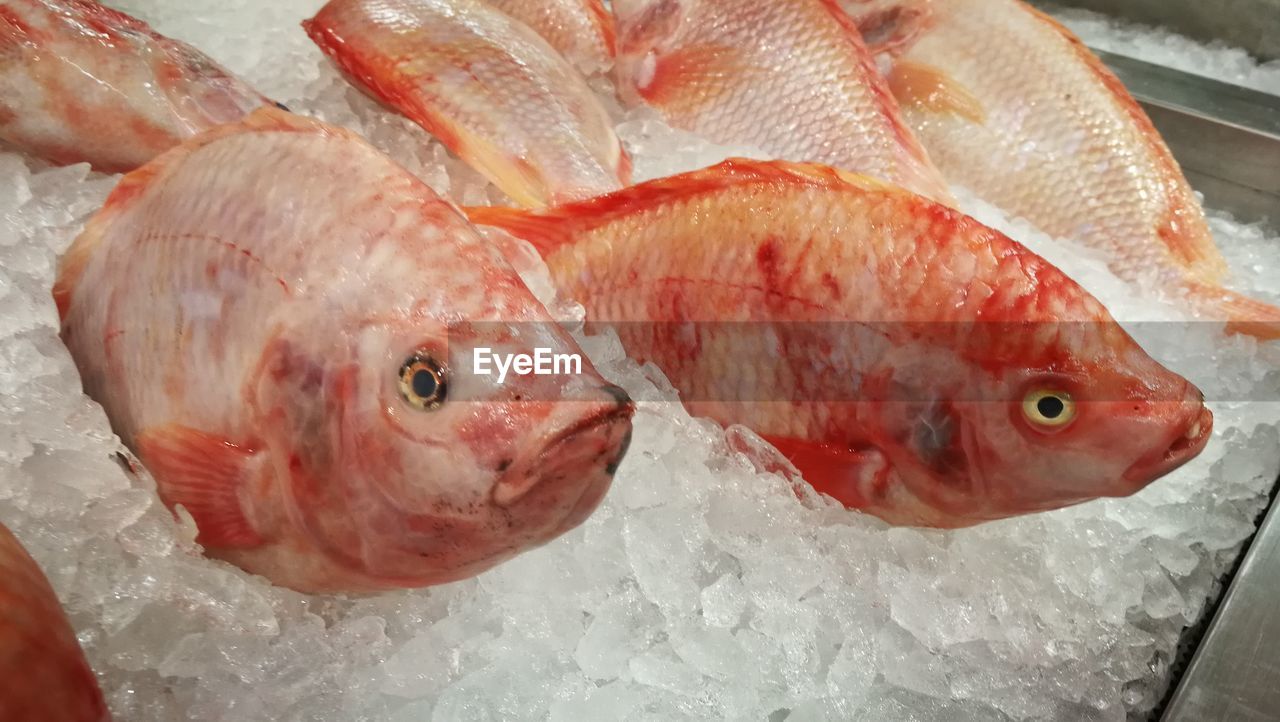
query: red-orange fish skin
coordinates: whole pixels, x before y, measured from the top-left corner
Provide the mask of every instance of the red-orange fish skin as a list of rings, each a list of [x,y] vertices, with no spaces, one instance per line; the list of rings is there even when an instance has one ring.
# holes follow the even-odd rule
[[[895,523],[954,526],[1131,492],[1197,454],[1207,441],[1212,419],[1194,386],[1151,359],[1089,294],[1056,268],[1010,239],[945,206],[870,179],[814,165],[734,160],[709,169],[646,183],[599,198],[535,213],[496,208],[469,208],[471,220],[504,229],[540,248],[562,293],[584,303],[593,322],[615,323],[629,354],[662,367],[692,412],[754,429],[791,458],[814,487]],[[1046,388],[1072,398],[1076,414],[1061,429],[1027,416],[1024,398]]]
[[[409,173],[350,132],[268,107],[192,139],[124,178],[62,259],[54,292],[62,319],[62,334],[89,395],[102,405],[114,429],[154,476],[161,500],[192,515],[206,553],[301,591],[365,591],[437,584],[471,576],[577,526],[598,505],[626,448],[633,406],[586,361],[571,373],[499,378],[476,367],[472,352],[583,354],[496,251],[455,209]]]
[[[110,716],[95,676],[88,664],[56,596],[39,567],[9,530],[0,524],[0,719],[11,722],[109,722]]]
[[[269,101],[193,47],[157,34],[146,23],[89,0],[7,0],[0,4],[0,139],[58,165],[89,161],[99,171],[120,172],[134,169],[188,137],[220,123],[233,121]]]
[[[900,117],[898,106],[854,26],[834,2],[823,0],[620,0],[612,5],[618,22],[619,49],[616,70],[619,93],[625,101],[655,107],[671,125],[698,133],[717,143],[750,145],[781,159],[821,163],[877,177],[943,202],[952,202],[946,185],[913,132]]]
[[[354,83],[419,124],[520,204],[530,208],[583,198],[617,189],[629,181],[630,162],[616,136],[610,116],[579,73],[533,30],[480,0],[333,0],[303,25],[310,36]]]
[[[1157,284],[1188,296],[1206,313],[1233,321],[1241,330],[1266,338],[1280,337],[1280,310],[1221,289],[1228,268],[1214,242],[1198,200],[1157,130],[1116,76],[1069,31],[1047,15],[1017,0],[842,0],[859,24],[886,38],[878,46],[894,58],[887,74],[906,118],[948,180],[971,189],[1008,212],[1027,219],[1051,235],[1074,239],[1112,254],[1112,269],[1124,279]]]
[[[534,29],[567,59],[584,72],[593,72],[607,69],[611,65],[616,49],[615,28],[612,16],[601,0],[484,0],[489,4]]]

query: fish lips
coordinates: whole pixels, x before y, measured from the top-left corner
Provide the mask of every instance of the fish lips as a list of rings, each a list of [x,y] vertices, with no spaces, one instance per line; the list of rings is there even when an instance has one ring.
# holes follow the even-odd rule
[[[512,465],[495,484],[491,493],[492,502],[501,507],[511,507],[529,495],[532,490],[544,485],[582,484],[584,490],[576,507],[587,497],[595,498],[592,509],[601,499],[629,446],[632,429],[631,419],[634,413],[634,403],[620,388],[610,386],[605,388],[612,400],[598,410],[559,432],[525,462]]]
[[[1134,491],[1178,468],[1198,455],[1205,448],[1211,435],[1213,426],[1213,414],[1208,408],[1201,405],[1190,413],[1186,421],[1177,426],[1174,434],[1164,447],[1142,457],[1130,466],[1123,474],[1124,481],[1136,485]]]

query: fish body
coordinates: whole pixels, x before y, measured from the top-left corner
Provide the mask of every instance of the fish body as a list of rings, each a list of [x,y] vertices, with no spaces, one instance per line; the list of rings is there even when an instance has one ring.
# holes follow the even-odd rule
[[[630,163],[614,132],[612,120],[580,75],[535,31],[479,0],[333,0],[304,25],[310,36],[356,84],[416,122],[523,206],[536,207],[616,190],[629,181]]]
[[[1102,305],[1059,270],[1010,239],[947,207],[874,180],[815,165],[733,160],[709,169],[646,183],[597,199],[534,213],[502,208],[470,208],[472,221],[500,228],[529,241],[542,252],[562,294],[582,301],[592,322],[614,326],[630,355],[661,367],[691,412],[753,429],[780,449],[818,490],[895,523],[950,527],[1133,492],[1199,453],[1211,432],[1212,418],[1194,385],[1154,361],[1112,320]]]
[[[62,318],[62,334],[90,395],[102,404],[114,428],[154,475],[163,501],[190,511],[207,553],[302,591],[359,591],[440,583],[470,576],[579,524],[603,497],[630,432],[631,401],[579,357],[578,373],[508,376],[502,381],[475,363],[474,353],[582,353],[510,268],[451,205],[352,133],[269,108],[192,140],[124,178],[62,261],[54,292]]]
[[[1215,244],[1198,200],[1159,133],[1119,80],[1075,36],[1051,18],[1019,0],[902,0],[898,2],[845,0],[854,19],[884,40],[879,47],[894,57],[887,77],[907,119],[949,182],[969,188],[1011,214],[1025,218],[1050,235],[1074,239],[1109,253],[1113,271],[1126,280],[1143,282],[1189,294],[1197,304],[1234,320],[1240,329],[1266,337],[1280,337],[1280,310],[1221,289],[1228,268]]]
[[[534,29],[568,60],[585,73],[601,71],[610,66],[615,52],[615,30],[612,16],[601,0],[484,0],[489,4]]]
[[[102,172],[130,171],[189,137],[217,124],[234,121],[269,101],[194,47],[156,34],[145,22],[88,0],[6,0],[0,3],[0,140],[57,164],[88,162]]]
[[[54,591],[36,563],[7,528],[0,524],[0,686],[0,719],[14,721],[109,722],[110,716],[95,676],[88,664]]]
[[[746,0],[620,0],[613,5],[618,24],[619,47],[616,71],[619,94],[628,102],[653,106],[671,125],[700,134],[716,143],[749,145],[781,159],[821,163],[877,177],[943,202],[952,202],[947,186],[909,127],[902,121],[895,101],[851,21],[831,0],[777,0],[769,3]]]

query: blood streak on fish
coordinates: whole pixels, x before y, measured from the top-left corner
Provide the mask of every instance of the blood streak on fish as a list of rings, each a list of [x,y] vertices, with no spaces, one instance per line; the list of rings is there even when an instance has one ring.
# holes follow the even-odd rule
[[[1120,82],[1082,42],[1054,20],[1019,0],[842,0],[856,22],[881,41],[877,48],[893,58],[887,76],[904,114],[948,180],[971,189],[1010,214],[1026,218],[1050,235],[1074,239],[1111,254],[1111,268],[1122,278],[1185,294],[1203,313],[1229,320],[1231,329],[1265,338],[1280,338],[1280,309],[1221,288],[1228,270],[1191,188],[1157,130]]]
[[[626,448],[633,405],[584,361],[579,373],[496,377],[473,367],[473,350],[531,354],[537,349],[582,355],[501,256],[455,210],[420,181],[347,131],[268,108],[192,140],[125,177],[64,258],[54,290],[66,341],[90,395],[102,404],[115,429],[154,476],[163,501],[189,510],[207,553],[302,591],[356,591],[436,584],[470,576],[579,524],[600,501]]]
[[[946,184],[914,134],[900,116],[897,104],[852,23],[832,0],[618,0],[612,4],[618,24],[619,49],[616,70],[618,89],[624,101],[652,106],[673,126],[698,133],[717,143],[750,145],[781,159],[821,163],[874,176],[945,203],[953,203]]]
[[[36,563],[9,530],[0,523],[0,720],[16,722],[109,722],[110,718],[103,696],[56,595]]]
[[[615,52],[615,30],[612,16],[601,0],[485,0],[485,2],[527,25],[536,31],[567,59],[584,72],[589,73],[605,70],[611,65]]]
[[[158,35],[144,22],[89,0],[6,0],[0,3],[0,140],[57,164],[88,162],[102,172],[130,171],[190,136],[221,123],[234,121],[269,101],[192,46]]]
[[[876,181],[818,165],[732,160],[713,168],[646,183],[592,200],[537,212],[498,208],[469,208],[471,219],[528,240],[543,254],[563,295],[583,302],[593,323],[615,325],[629,354],[662,367],[692,413],[747,426],[771,441],[819,491],[896,523],[950,527],[1134,492],[1200,453],[1209,438],[1213,418],[1196,387],[1150,358],[1088,293],[1054,267],[1012,240],[945,206]]]
[[[303,26],[310,36],[356,84],[419,124],[520,204],[534,208],[615,190],[630,181],[630,162],[614,132],[609,115],[579,73],[533,30],[480,0],[333,0]]]

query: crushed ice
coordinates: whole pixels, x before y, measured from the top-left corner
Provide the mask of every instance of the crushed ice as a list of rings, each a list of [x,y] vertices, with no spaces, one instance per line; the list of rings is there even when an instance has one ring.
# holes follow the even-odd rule
[[[1163,692],[1181,629],[1200,615],[1216,581],[1248,535],[1280,464],[1280,403],[1217,402],[1215,438],[1199,459],[1135,496],[953,532],[899,529],[792,494],[787,480],[754,470],[770,452],[744,430],[733,429],[734,453],[723,430],[681,411],[660,371],[629,362],[610,335],[580,339],[601,370],[646,402],[637,415],[633,448],[602,508],[578,530],[475,579],[437,588],[357,598],[303,596],[194,554],[191,522],[175,522],[157,501],[149,477],[130,475],[114,454],[121,449],[99,407],[82,395],[73,365],[56,335],[57,318],[49,294],[55,261],[115,182],[82,166],[54,169],[0,153],[0,446],[0,516],[39,559],[66,606],[118,720],[375,719],[408,720],[707,718],[833,719],[1120,719],[1152,709]],[[297,26],[322,0],[127,1],[115,4],[200,47],[294,109],[357,129],[440,191],[463,203],[501,202],[501,196],[405,120],[379,110],[331,71]],[[1206,388],[1234,385],[1223,397],[1275,396],[1276,378],[1253,344],[1201,324],[1183,340],[1151,351]],[[1051,257],[1127,319],[1180,318],[1177,309],[1142,301],[1109,273],[1101,259],[1055,243],[969,197],[965,207]],[[744,150],[712,147],[637,114],[624,118],[620,133],[637,154],[637,176],[644,178],[705,165]],[[1212,225],[1232,264],[1235,286],[1263,293],[1280,273],[1279,239],[1215,214]],[[1216,74],[1233,78],[1243,71],[1234,58],[1209,54]],[[1169,47],[1168,34],[1124,32],[1126,41]],[[535,258],[519,261],[543,294],[550,290]],[[1280,69],[1246,69],[1277,88]]]

